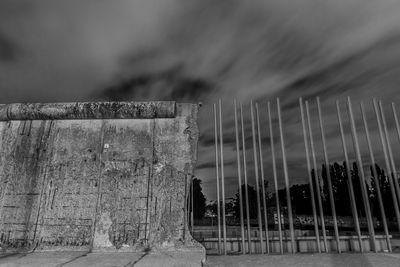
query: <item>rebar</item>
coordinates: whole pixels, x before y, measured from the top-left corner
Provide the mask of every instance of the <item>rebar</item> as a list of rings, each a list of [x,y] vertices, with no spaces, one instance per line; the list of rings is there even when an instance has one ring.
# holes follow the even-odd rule
[[[319,234],[318,221],[316,209],[315,198],[314,188],[312,178],[311,167],[309,151],[309,147],[305,122],[304,114],[303,101],[301,97],[299,100],[301,115],[301,117],[303,133],[305,148],[306,157],[307,165],[307,170],[309,182],[310,191],[312,208],[313,212],[314,224],[314,228],[316,237],[316,241],[318,252],[321,253],[320,235]]]
[[[277,100],[277,106],[278,118],[280,135],[281,145],[283,164],[284,175],[286,190],[287,205],[289,221],[289,226],[291,238],[292,253],[295,253],[295,237],[294,232],[293,217],[292,212],[291,197],[290,190],[289,177],[287,163],[285,148],[285,144],[284,140],[283,129],[281,114],[280,101],[278,97]]]
[[[258,103],[256,103],[256,110],[257,126],[259,155],[260,164],[261,176],[262,197],[263,207],[263,212],[265,224],[265,229],[266,235],[265,233],[266,243],[266,250],[268,254],[270,253],[269,244],[268,222],[267,211],[266,197],[265,186],[264,165],[263,160],[262,149],[261,134],[260,125],[259,110]]]
[[[363,241],[362,241],[360,225],[357,208],[354,191],[350,166],[350,163],[348,154],[346,141],[341,114],[339,103],[340,102],[336,101],[337,116],[339,124],[340,131],[342,142],[343,153],[345,158],[345,166],[347,177],[347,181],[349,192],[350,203],[352,208],[352,213],[354,221],[355,228],[358,238],[360,250],[360,252],[363,252]]]
[[[360,181],[361,191],[363,199],[363,203],[365,211],[370,239],[371,246],[375,253],[377,252],[374,227],[372,219],[371,211],[370,206],[369,199],[366,186],[366,180],[364,172],[361,154],[359,144],[358,137],[356,129],[354,117],[352,109],[351,100],[349,96],[347,99],[347,104],[352,133],[354,147],[357,160],[357,165],[360,175]]]
[[[242,250],[242,254],[246,254],[245,243],[244,220],[243,207],[242,185],[241,176],[241,165],[240,160],[241,162],[240,154],[239,135],[238,126],[237,105],[236,98],[234,101],[235,123],[235,127],[236,147],[237,163],[238,175],[239,195],[240,215],[241,235]]]
[[[338,227],[336,212],[336,209],[334,200],[334,196],[332,187],[332,183],[330,169],[330,165],[327,150],[324,127],[323,128],[322,110],[321,112],[320,100],[318,96],[317,99],[317,105],[320,129],[323,148],[325,164],[326,168],[326,175],[328,186],[328,190],[330,201],[331,211],[333,219],[335,236],[337,245],[337,252],[341,254],[340,241]]]

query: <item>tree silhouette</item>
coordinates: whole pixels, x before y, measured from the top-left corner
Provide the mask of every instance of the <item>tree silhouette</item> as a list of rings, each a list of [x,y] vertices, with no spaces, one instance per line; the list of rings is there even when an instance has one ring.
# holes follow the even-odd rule
[[[376,164],[375,166],[378,178],[374,177],[372,166],[370,166],[371,178],[371,182],[372,194],[371,198],[373,203],[373,212],[375,215],[380,217],[380,210],[376,189],[376,185],[378,184],[381,192],[383,205],[385,210],[386,216],[390,218],[395,216],[395,213],[392,198],[389,181],[386,175],[384,170],[382,169]]]
[[[195,219],[202,219],[204,216],[206,209],[206,199],[202,191],[201,180],[197,178],[194,178],[192,182],[193,182],[193,214]]]
[[[292,201],[292,207],[294,214],[311,215],[312,213],[311,200],[310,189],[308,184],[300,184],[302,185],[295,184],[297,185],[293,185],[290,189]]]
[[[332,186],[336,208],[336,212],[338,216],[351,216],[352,214],[350,202],[348,183],[348,178],[346,169],[346,165],[345,161],[342,166],[336,162],[330,167],[332,180]]]
[[[376,186],[379,186],[382,196],[382,200],[385,210],[387,218],[393,218],[395,215],[389,179],[384,170],[376,164],[377,178],[373,176],[372,166],[370,166],[370,177],[365,177],[365,181],[361,180],[358,164],[354,161],[351,165],[350,171],[357,212],[360,217],[365,217],[365,213],[364,204],[361,186],[361,182],[365,183],[367,191],[367,195],[371,208],[372,215],[381,219],[380,208],[377,195]],[[336,209],[337,216],[353,216],[350,202],[349,179],[346,169],[346,162],[341,163],[335,162],[329,165],[332,183],[332,188]],[[290,187],[292,208],[294,215],[312,215],[313,213],[311,202],[310,186],[307,182],[306,184],[295,184]],[[327,180],[327,168],[323,163],[321,166],[321,172],[318,177],[324,214],[331,215],[331,207],[329,201],[329,190]],[[243,184],[240,188],[243,197],[242,201],[244,218],[246,218],[246,211],[245,192],[247,187],[249,199],[249,214],[251,219],[257,219],[257,193],[255,187]],[[239,188],[231,202],[226,203],[226,208],[227,212],[233,211],[235,218],[240,219]],[[275,209],[276,205],[276,198],[275,193],[270,193],[266,190],[266,194],[263,196],[261,186],[260,187],[260,196],[266,199],[267,208],[271,209]],[[285,214],[285,209],[287,205],[285,187],[278,190],[281,212]],[[313,183],[317,212],[319,214],[318,208],[317,189],[315,181],[316,171],[312,168],[311,173]],[[216,215],[216,201],[209,206],[215,209]],[[267,180],[264,184],[265,190],[269,187]],[[260,199],[261,208],[263,213],[263,206],[262,199]]]
[[[256,192],[257,192],[253,186],[247,185],[248,194],[249,202],[249,214],[251,219],[253,219],[257,218],[257,196]],[[233,201],[234,205],[233,207],[234,213],[236,218],[240,218],[240,209],[239,192],[239,188],[238,190]],[[243,200],[242,198],[243,210],[244,218],[246,218],[246,211],[247,209],[245,199],[245,195],[246,185],[242,184],[241,188],[242,192],[242,194]]]

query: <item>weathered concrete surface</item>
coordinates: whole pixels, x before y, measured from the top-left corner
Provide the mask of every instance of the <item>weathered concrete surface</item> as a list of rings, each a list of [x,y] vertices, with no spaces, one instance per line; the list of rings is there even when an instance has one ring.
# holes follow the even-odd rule
[[[23,103],[0,105],[0,121],[19,120],[60,120],[95,119],[142,119],[165,118],[175,118],[175,102],[171,101],[159,101],[157,102],[87,102],[65,103],[48,103],[44,104],[40,103]]]
[[[19,249],[53,250],[58,249],[105,251],[141,251],[145,249],[160,250],[175,249],[195,244],[188,235],[184,236],[185,222],[184,218],[185,190],[190,181],[188,173],[192,173],[196,159],[198,134],[197,123],[197,105],[189,104],[175,104],[173,118],[135,119],[57,120],[13,120],[0,122],[0,237],[1,247],[6,250]],[[199,249],[204,252],[204,249],[195,245]]]

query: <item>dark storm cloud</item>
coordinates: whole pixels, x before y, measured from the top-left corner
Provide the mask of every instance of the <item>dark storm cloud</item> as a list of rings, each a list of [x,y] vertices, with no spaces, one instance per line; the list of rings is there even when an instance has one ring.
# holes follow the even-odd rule
[[[211,169],[215,167],[215,161],[208,161],[210,162],[201,163],[203,164],[199,164],[195,167],[198,169]],[[224,161],[224,167],[226,167],[228,168],[236,166],[236,161]]]
[[[226,162],[235,162],[235,148],[233,114],[233,97],[244,103],[245,121],[249,122],[249,100],[254,99],[260,103],[263,142],[268,149],[269,139],[266,117],[265,100],[271,99],[274,122],[274,142],[279,156],[279,149],[275,97],[280,97],[283,111],[283,122],[292,183],[297,183],[305,177],[303,149],[298,102],[299,95],[310,101],[313,116],[315,116],[315,97],[320,95],[331,158],[340,159],[338,132],[333,98],[345,99],[350,94],[354,103],[374,96],[387,101],[399,101],[398,86],[400,79],[400,50],[399,46],[400,4],[398,0],[343,0],[331,1],[309,0],[251,0],[247,1],[231,0],[214,1],[210,0],[71,0],[67,1],[47,0],[1,0],[0,5],[0,89],[3,102],[34,101],[68,101],[101,99],[148,100],[173,100],[205,103],[200,111],[199,125],[202,133],[199,149],[199,166],[203,167],[197,174],[208,186],[215,175],[210,162],[214,155],[212,103],[223,98],[223,125]],[[252,148],[251,124],[245,123],[246,147]],[[270,178],[270,153],[265,149],[266,175]],[[366,111],[372,128],[376,129],[369,101]],[[227,183],[236,176],[236,168],[227,168]],[[320,146],[317,121],[312,120],[316,143]],[[355,115],[359,118],[359,108],[355,106]],[[253,155],[249,150],[249,163]],[[322,154],[318,151],[319,163]],[[374,139],[378,137],[374,129]],[[7,60],[10,64],[2,64]]]
[[[396,71],[398,62],[400,64],[400,59],[396,52],[400,44],[400,32],[394,32],[380,39],[361,50],[327,66],[316,71],[299,78],[283,88],[278,93],[284,96],[293,96],[293,92],[301,92],[303,99],[314,99],[318,96],[324,99],[329,99],[334,98],[341,94],[351,93],[362,88],[385,75],[390,71]],[[369,57],[382,53],[387,50],[392,51],[397,54],[392,59],[394,62],[388,65],[389,61],[381,62],[376,66],[362,66],[362,62]],[[283,109],[291,109],[298,106],[298,99],[293,99],[283,105]]]
[[[209,82],[200,78],[187,77],[181,74],[178,67],[161,73],[150,73],[135,75],[125,80],[119,80],[114,84],[103,90],[101,94],[96,93],[96,97],[117,101],[125,100],[141,100],[152,99],[165,100],[186,101],[193,102],[202,100],[202,98],[210,94],[214,88]]]
[[[4,35],[3,35],[0,30],[0,64],[6,62],[4,63],[10,62],[16,60],[18,52],[17,46],[9,39]]]
[[[130,51],[138,51],[152,43],[158,43],[161,21],[171,13],[171,4],[173,0],[160,1],[156,0],[120,0],[116,1],[96,0],[73,1],[47,0],[38,1],[24,0],[20,1],[4,0],[0,2],[0,31],[10,38],[23,53],[14,64],[0,67],[0,88],[5,102],[29,101],[68,101],[93,99],[94,91],[107,86],[118,73],[121,58]]]

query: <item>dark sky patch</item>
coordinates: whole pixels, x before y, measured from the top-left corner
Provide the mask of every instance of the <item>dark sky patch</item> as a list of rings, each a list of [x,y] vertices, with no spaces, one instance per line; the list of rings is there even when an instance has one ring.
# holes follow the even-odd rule
[[[134,75],[126,79],[116,81],[113,85],[109,86],[100,92],[96,97],[108,99],[115,101],[128,100],[144,100],[149,99],[166,100],[197,102],[204,100],[210,93],[213,89],[213,85],[205,79],[188,77],[181,74],[178,68],[159,73],[149,73]]]
[[[301,96],[310,103],[314,133],[318,147],[318,161],[321,162],[320,139],[316,117],[315,97],[320,96],[331,159],[340,159],[341,154],[334,100],[340,99],[344,120],[346,116],[344,102],[347,95],[352,97],[356,119],[361,119],[357,102],[366,101],[366,108],[377,151],[379,147],[373,111],[369,99],[374,96],[383,100],[388,117],[389,128],[394,129],[388,101],[400,102],[399,86],[400,82],[400,2],[391,0],[338,0],[334,1],[294,0],[221,0],[217,2],[212,0],[72,0],[66,1],[44,0],[1,0],[0,5],[0,91],[3,102],[37,102],[109,100],[171,100],[197,103],[204,102],[199,114],[200,141],[199,145],[198,166],[203,167],[196,173],[204,182],[204,191],[209,199],[213,199],[215,191],[212,187],[215,175],[210,162],[214,155],[214,125],[212,105],[222,98],[223,129],[226,161],[228,165],[236,160],[233,97],[244,105],[246,145],[251,163],[252,145],[249,103],[252,98],[260,104],[260,118],[266,170],[270,171],[269,134],[265,100],[270,100],[272,105],[274,141],[278,155],[280,181],[282,181],[280,148],[275,97],[281,99],[283,128],[292,181],[297,184],[306,178],[303,140],[298,99]],[[233,185],[236,181],[236,170],[233,165],[226,169],[226,184]],[[254,175],[254,168],[249,163],[249,177]],[[227,194],[233,194],[233,186],[228,186]],[[361,134],[362,126],[359,122],[356,127]],[[349,133],[347,121],[345,132]]]
[[[1,62],[5,63],[14,61],[18,58],[17,57],[18,52],[17,45],[7,37],[0,31],[0,64]]]

